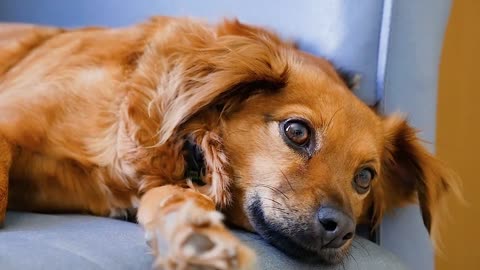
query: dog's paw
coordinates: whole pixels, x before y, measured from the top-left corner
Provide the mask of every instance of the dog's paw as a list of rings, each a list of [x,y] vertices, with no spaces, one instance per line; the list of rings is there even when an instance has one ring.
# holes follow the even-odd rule
[[[218,270],[253,269],[255,258],[254,254],[249,248],[245,246],[225,228],[222,222],[222,215],[215,211],[207,211],[198,207],[193,203],[187,203],[177,212],[166,216],[164,221],[164,228],[163,232],[168,232],[172,235],[156,234],[152,248],[157,249],[156,254],[155,269],[169,270],[173,269],[192,270]],[[167,248],[167,252],[161,252],[160,247]]]
[[[218,230],[200,229],[202,230],[195,229],[186,234],[186,238],[182,237],[178,237],[173,244],[172,250],[169,251],[167,257],[158,257],[155,264],[159,269],[203,269],[207,270],[248,269],[252,269],[246,266],[250,262],[242,260],[251,260],[248,258],[242,258],[241,254],[250,252],[241,249],[248,249],[233,239],[219,235]]]

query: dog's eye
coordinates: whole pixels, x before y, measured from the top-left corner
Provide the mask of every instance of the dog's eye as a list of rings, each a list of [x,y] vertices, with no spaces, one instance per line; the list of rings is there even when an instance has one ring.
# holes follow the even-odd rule
[[[361,170],[354,176],[354,186],[358,193],[363,194],[367,192],[369,190],[371,182],[374,176],[374,171],[369,168],[365,168]]]
[[[310,130],[308,126],[306,124],[299,120],[293,120],[286,122],[284,126],[284,132],[286,136],[290,141],[299,146],[302,146],[308,143],[310,139]]]

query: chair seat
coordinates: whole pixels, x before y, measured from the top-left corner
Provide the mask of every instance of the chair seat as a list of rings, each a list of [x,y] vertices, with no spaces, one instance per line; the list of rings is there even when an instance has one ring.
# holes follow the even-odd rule
[[[137,224],[108,218],[97,217],[82,215],[53,215],[17,212],[8,212],[4,228],[0,229],[0,269],[5,270],[32,269],[65,270],[87,269],[91,270],[100,269],[151,269],[152,257],[144,240],[142,230]],[[344,264],[336,267],[329,266],[309,265],[291,259],[273,247],[267,244],[257,235],[245,232],[235,231],[238,237],[257,252],[259,260],[258,269],[367,269],[371,270],[382,269],[396,270],[406,268],[395,256],[369,241],[359,237],[355,239],[351,252]]]

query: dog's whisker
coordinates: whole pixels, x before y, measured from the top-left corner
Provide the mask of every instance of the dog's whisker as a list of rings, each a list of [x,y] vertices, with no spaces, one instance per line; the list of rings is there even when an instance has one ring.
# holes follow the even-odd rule
[[[347,270],[345,268],[345,262],[342,260],[340,264],[341,265],[343,270]]]
[[[295,191],[292,186],[288,178],[284,172],[282,171],[284,170],[279,169],[283,176],[286,181],[293,192],[295,192]]]
[[[354,238],[352,242],[352,246],[356,246],[353,244],[358,244],[357,248],[358,246],[360,247],[365,251],[368,256],[370,256],[370,254],[367,248],[359,241]]]
[[[245,181],[246,184],[250,184],[254,186],[255,187],[264,187],[269,189],[275,192],[276,193],[280,194],[288,200],[289,200],[289,197],[281,190],[275,187],[269,185],[263,184],[257,184],[253,182],[249,181]],[[234,178],[232,179],[238,180],[242,179],[241,177],[237,175],[234,175],[230,177]],[[226,174],[218,173],[220,174],[228,176],[231,176]]]
[[[269,189],[277,193],[282,195],[283,196],[288,200],[289,200],[289,198],[284,192],[277,188],[273,187],[269,185],[263,184],[256,184],[255,187],[264,187]]]
[[[272,206],[263,206],[263,208],[268,208],[276,210],[281,212],[286,215],[287,215],[291,214],[286,210],[285,209]]]
[[[359,265],[356,259],[351,252],[347,252],[347,256],[352,258],[355,263],[357,269],[359,269]]]
[[[281,173],[283,177],[286,181],[289,186],[294,193],[296,191],[294,190],[292,185],[291,184],[291,183],[286,175],[280,167],[279,170]],[[272,156],[271,154],[269,155],[273,158],[271,159],[274,160],[273,154]]]
[[[280,169],[279,170],[292,191],[295,192],[295,191],[289,179],[284,172]],[[269,172],[262,174],[258,174],[259,177],[263,177],[267,176],[274,175],[274,173],[270,173]],[[230,177],[234,178],[232,179],[238,180],[243,179],[240,176],[234,175]],[[219,173],[226,176],[231,176],[229,175]],[[253,185],[253,182],[249,182],[247,183],[252,183]]]
[[[266,205],[261,207],[268,207],[277,209],[285,211],[289,211],[283,207],[275,206],[276,205],[272,205],[268,206],[270,205]]]
[[[265,197],[261,197],[261,199],[269,200],[279,205],[283,205],[282,204],[275,200],[270,198]]]

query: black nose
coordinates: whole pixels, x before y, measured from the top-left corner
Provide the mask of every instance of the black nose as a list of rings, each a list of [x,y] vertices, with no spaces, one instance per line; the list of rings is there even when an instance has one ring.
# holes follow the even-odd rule
[[[342,246],[350,239],[354,236],[355,224],[352,218],[343,212],[337,209],[330,207],[321,207],[318,213],[318,219],[321,225],[321,230],[322,243],[323,247],[332,248],[338,248]]]

